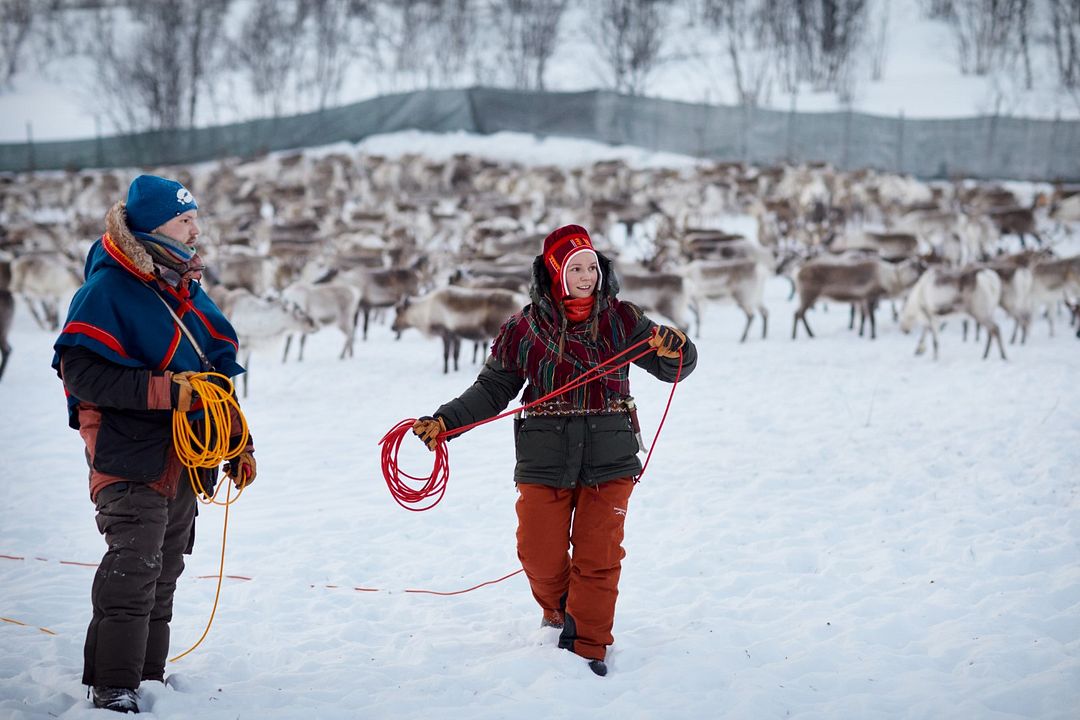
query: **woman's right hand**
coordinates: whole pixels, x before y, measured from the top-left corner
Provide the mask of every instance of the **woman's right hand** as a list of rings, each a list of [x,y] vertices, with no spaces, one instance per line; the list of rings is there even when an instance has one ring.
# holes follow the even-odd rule
[[[416,420],[412,427],[412,432],[424,442],[430,451],[434,451],[437,446],[437,440],[439,435],[446,432],[446,428],[445,421],[440,417],[425,416]]]

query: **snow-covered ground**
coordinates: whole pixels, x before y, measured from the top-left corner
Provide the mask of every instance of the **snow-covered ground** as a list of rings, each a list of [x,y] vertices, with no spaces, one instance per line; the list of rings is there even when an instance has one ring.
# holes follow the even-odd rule
[[[463,594],[439,595],[408,591],[459,592],[517,571],[510,420],[481,427],[450,443],[450,487],[440,506],[414,514],[395,505],[381,477],[377,441],[395,422],[427,413],[471,384],[478,366],[442,375],[441,344],[408,331],[397,343],[386,324],[376,325],[353,359],[337,361],[342,335],[329,328],[312,337],[303,363],[280,364],[277,350],[254,356],[245,410],[257,443],[259,479],[230,512],[225,565],[226,579],[210,635],[195,652],[168,667],[169,686],[143,686],[143,709],[156,718],[447,718],[535,720],[592,716],[630,718],[1075,718],[1080,703],[1079,344],[1062,315],[1054,338],[1039,319],[1025,346],[1007,346],[1009,361],[981,360],[981,345],[962,342],[957,322],[946,327],[939,362],[912,356],[916,338],[903,335],[882,309],[877,341],[860,339],[847,329],[847,309],[837,305],[808,315],[817,338],[792,341],[788,284],[778,278],[766,288],[772,323],[765,341],[756,322],[747,344],[738,344],[743,315],[728,304],[709,305],[700,339],[699,369],[676,388],[671,411],[629,510],[624,568],[608,677],[596,678],[579,658],[556,648],[556,632],[545,629],[521,573]],[[81,439],[66,426],[62,386],[49,367],[53,334],[38,329],[20,304],[11,340],[15,350],[0,387],[0,637],[0,718],[96,718],[79,681],[93,567],[104,550],[89,503]],[[200,637],[213,606],[224,513],[215,507],[200,515],[196,548],[178,587],[172,651],[181,653]],[[512,145],[551,161],[624,151],[638,163],[661,162],[653,155],[551,140]],[[670,388],[637,371],[631,375],[648,443],[655,431]],[[365,146],[391,155],[394,147],[482,152],[488,139],[407,136]],[[408,437],[400,459],[415,474],[431,467],[427,450]]]

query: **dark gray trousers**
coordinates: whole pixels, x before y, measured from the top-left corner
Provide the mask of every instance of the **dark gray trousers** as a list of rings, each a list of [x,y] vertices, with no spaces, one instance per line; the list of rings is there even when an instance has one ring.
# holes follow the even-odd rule
[[[144,484],[123,483],[107,486],[98,493],[96,522],[108,545],[94,578],[91,595],[93,610],[84,648],[83,684],[136,689],[142,680],[163,680],[169,644],[169,629],[176,583],[184,568],[183,554],[190,553],[193,541],[196,501],[187,479],[182,477],[176,499],[170,500]]]

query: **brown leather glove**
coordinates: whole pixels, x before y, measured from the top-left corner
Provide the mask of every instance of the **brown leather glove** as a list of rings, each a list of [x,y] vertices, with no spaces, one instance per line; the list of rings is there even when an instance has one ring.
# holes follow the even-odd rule
[[[678,358],[681,348],[686,344],[686,335],[677,329],[667,326],[658,326],[655,333],[648,343],[651,347],[656,348],[656,352],[657,356],[667,358]]]
[[[198,396],[192,387],[189,378],[200,373],[193,371],[183,371],[185,372],[173,373],[171,378],[172,382],[179,386],[174,405],[175,409],[186,413],[191,411],[198,401]]]
[[[446,427],[445,422],[441,417],[437,418],[429,416],[425,416],[416,420],[412,427],[412,432],[426,444],[429,450],[434,451],[437,446],[437,438],[439,434],[446,432]]]
[[[242,489],[251,484],[254,480],[256,476],[256,462],[252,452],[244,450],[241,454],[230,460],[225,464],[224,471],[225,475],[234,481],[234,486],[238,489]]]

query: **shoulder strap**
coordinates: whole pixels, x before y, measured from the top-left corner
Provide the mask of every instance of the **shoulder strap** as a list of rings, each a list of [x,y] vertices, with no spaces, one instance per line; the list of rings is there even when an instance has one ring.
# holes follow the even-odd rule
[[[213,366],[190,330],[181,320],[165,299],[155,290],[154,295],[160,300],[174,320],[177,325],[191,344],[202,364],[202,368],[204,372],[214,370]],[[152,291],[154,289],[148,285]]]

